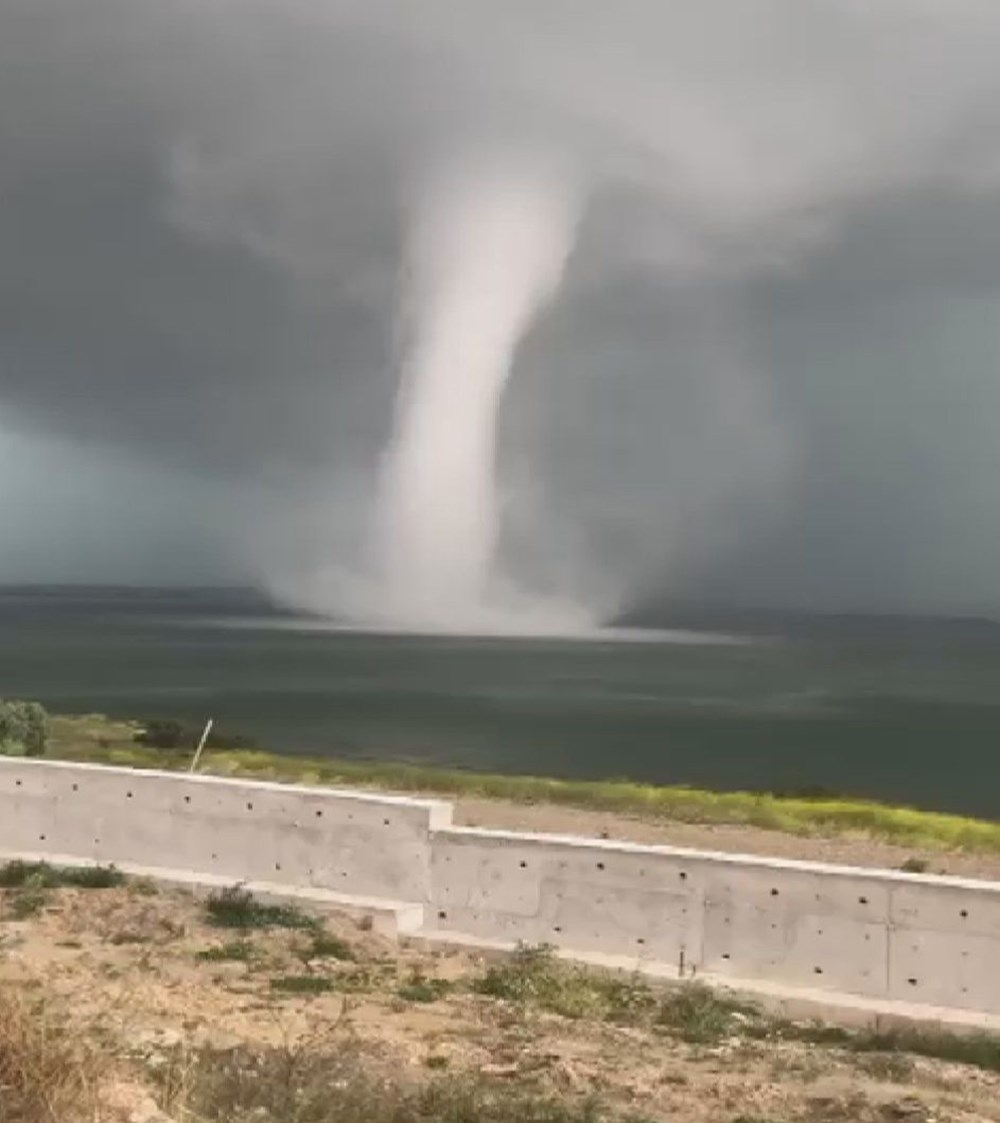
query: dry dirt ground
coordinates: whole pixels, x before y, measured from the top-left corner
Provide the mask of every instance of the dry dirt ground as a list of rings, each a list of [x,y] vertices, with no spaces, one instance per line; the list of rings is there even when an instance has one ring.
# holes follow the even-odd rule
[[[788,1040],[755,1040],[738,1033],[698,1044],[660,1027],[623,1025],[592,1017],[563,1017],[530,1003],[477,994],[475,983],[487,967],[472,954],[399,949],[352,921],[330,917],[324,922],[326,951],[317,955],[316,932],[273,929],[237,932],[212,927],[203,904],[187,894],[142,883],[100,890],[52,889],[33,915],[18,919],[14,890],[0,891],[0,990],[44,994],[52,1007],[119,1058],[115,1118],[141,1123],[160,1118],[150,1104],[155,1072],[200,1045],[227,1047],[243,1043],[289,1047],[350,1037],[390,1064],[394,1072],[424,1079],[442,1073],[478,1072],[572,1096],[596,1095],[603,1104],[637,1119],[689,1123],[732,1123],[742,1119],[772,1123],[968,1123],[1000,1119],[1000,1075],[974,1067],[894,1053],[856,1053],[843,1048]],[[287,993],[281,985],[330,990],[320,993]]]
[[[487,828],[610,838],[650,845],[662,845],[856,866],[897,869],[916,859],[926,866],[925,872],[1000,881],[1000,855],[941,851],[902,846],[864,836],[806,837],[748,826],[699,824],[643,819],[617,814],[545,804],[529,805],[492,799],[461,798],[455,803],[455,820],[458,824]]]

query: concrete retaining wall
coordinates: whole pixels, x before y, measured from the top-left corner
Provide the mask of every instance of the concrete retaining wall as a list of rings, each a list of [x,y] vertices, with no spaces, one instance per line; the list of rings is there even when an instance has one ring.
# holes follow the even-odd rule
[[[675,964],[678,978],[703,974],[918,1004],[1000,1013],[1000,884],[947,879],[722,854],[452,828],[435,833],[432,851],[432,899],[425,927],[636,958],[639,963]]]
[[[548,943],[572,952],[620,957],[684,979],[700,975],[880,1001],[1000,1015],[1000,884],[570,838],[453,828],[449,803],[207,777],[0,758],[0,852],[67,855],[86,861],[190,871],[216,877],[325,890],[422,906],[424,934],[429,938]]]
[[[92,861],[184,870],[241,880],[312,887],[365,896],[420,901],[428,897],[431,831],[450,822],[450,804],[205,776],[0,758],[0,849],[7,852],[72,855]]]

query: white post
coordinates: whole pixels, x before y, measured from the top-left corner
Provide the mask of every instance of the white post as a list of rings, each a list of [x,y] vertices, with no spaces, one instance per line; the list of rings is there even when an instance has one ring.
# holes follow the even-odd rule
[[[194,772],[199,762],[203,750],[213,725],[214,719],[209,718],[205,726],[188,772]]]

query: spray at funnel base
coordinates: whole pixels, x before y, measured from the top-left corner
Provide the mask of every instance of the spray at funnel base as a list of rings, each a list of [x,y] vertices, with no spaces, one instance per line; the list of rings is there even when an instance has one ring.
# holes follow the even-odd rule
[[[518,344],[532,320],[557,291],[573,241],[576,222],[576,202],[561,183],[532,169],[493,166],[460,172],[435,181],[415,215],[408,280],[414,332],[403,367],[393,435],[384,458],[379,503],[378,548],[386,616],[406,625],[458,630],[478,626],[502,613],[505,581],[495,568],[499,522],[496,475],[496,435],[500,402]]]

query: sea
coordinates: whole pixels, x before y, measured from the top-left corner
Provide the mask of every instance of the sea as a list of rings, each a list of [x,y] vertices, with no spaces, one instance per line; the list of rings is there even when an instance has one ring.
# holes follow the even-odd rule
[[[269,751],[423,763],[505,773],[695,785],[709,788],[859,796],[1000,820],[1000,626],[988,620],[917,620],[901,617],[825,616],[680,607],[623,627],[574,638],[445,636],[362,632],[282,610],[250,590],[143,589],[0,586],[0,697],[34,698],[54,712],[103,714],[140,720],[175,719],[198,726],[211,717],[227,733],[243,735]]]

